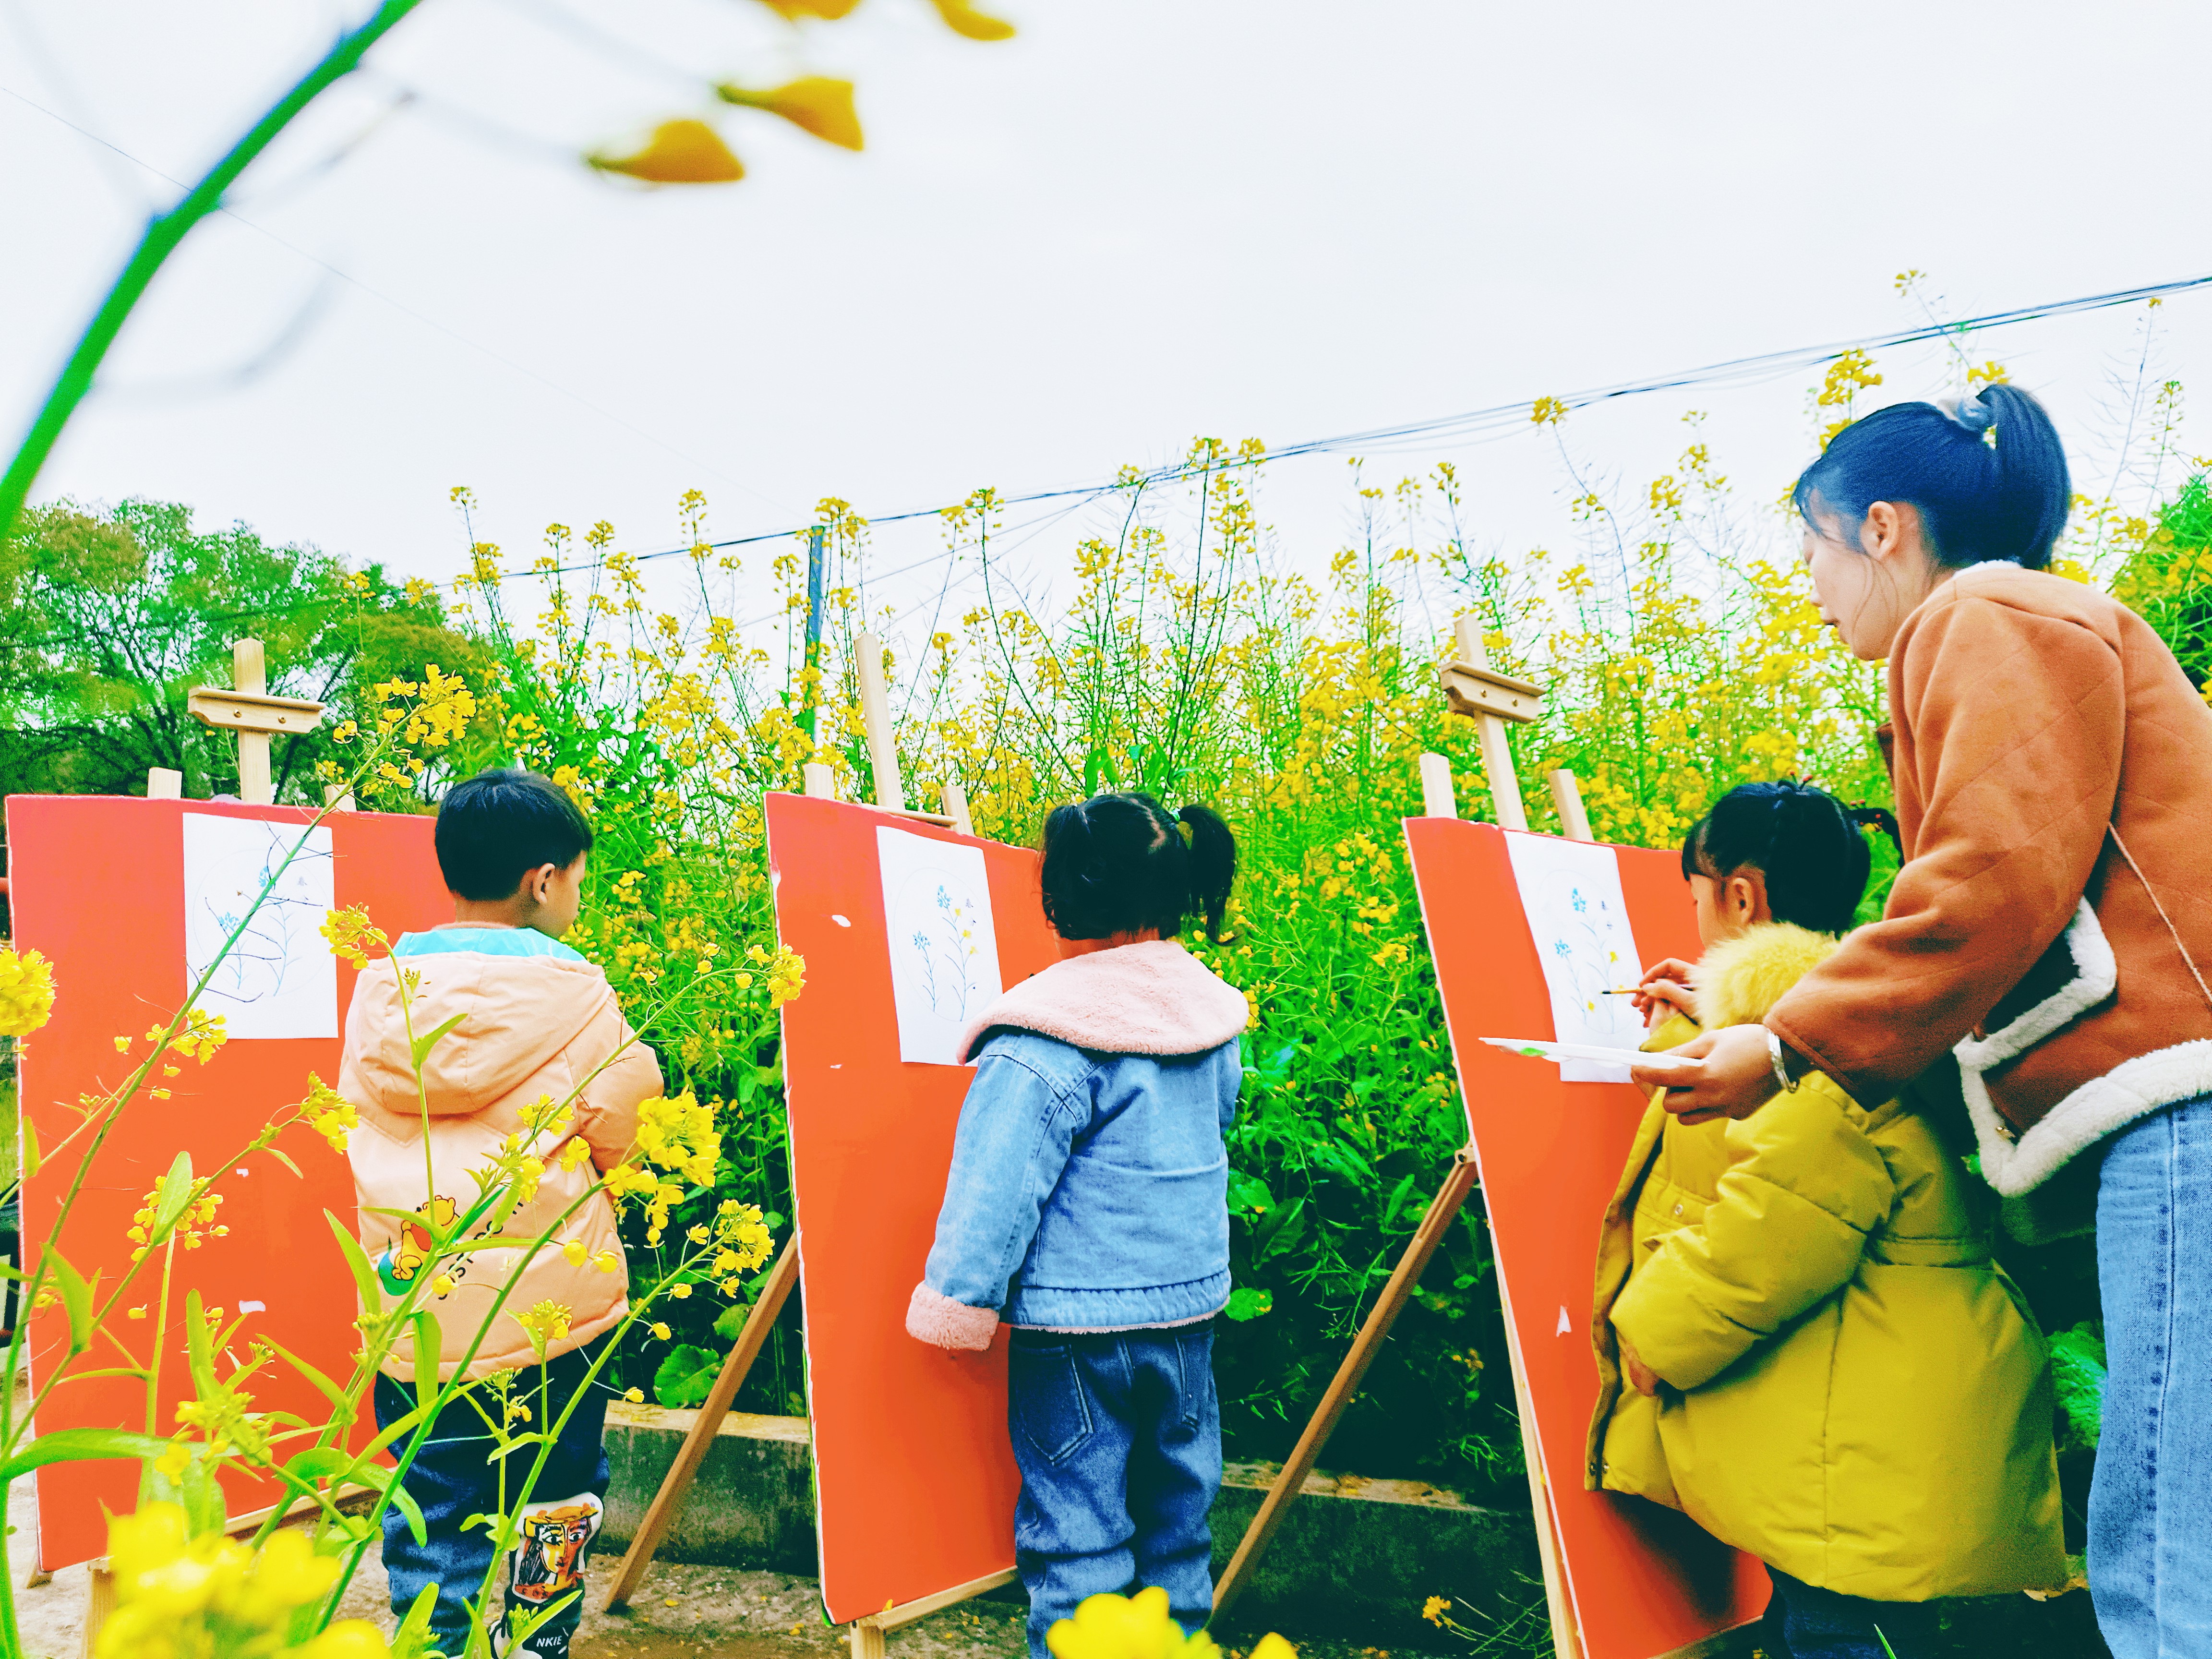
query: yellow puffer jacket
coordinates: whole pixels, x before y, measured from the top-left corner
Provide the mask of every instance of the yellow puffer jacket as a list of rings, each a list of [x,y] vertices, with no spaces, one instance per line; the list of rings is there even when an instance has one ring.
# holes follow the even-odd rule
[[[1901,1601],[2057,1586],[2065,1581],[2046,1347],[2021,1298],[1990,1255],[1994,1200],[1900,1101],[1864,1109],[1818,1072],[1745,1119],[1683,1127],[1654,1102],[1643,1121],[1601,1236],[1593,1333],[1603,1386],[1590,1432],[1587,1484],[1676,1507],[1717,1537],[1808,1583],[1857,1597]],[[1835,946],[1827,937],[1773,923],[1709,952],[1698,970],[1699,1013],[1706,1028],[1753,1021]],[[1655,1399],[1623,1386],[1615,1331],[1664,1382]],[[1656,1030],[1646,1048],[1674,1048],[1698,1034],[1699,1024],[1678,1016]]]

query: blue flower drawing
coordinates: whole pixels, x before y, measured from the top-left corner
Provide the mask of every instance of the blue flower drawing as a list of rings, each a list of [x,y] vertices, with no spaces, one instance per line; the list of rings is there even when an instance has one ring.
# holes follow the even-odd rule
[[[972,984],[972,963],[978,951],[972,937],[976,920],[974,905],[956,898],[942,882],[937,887],[931,924],[917,929],[911,937],[919,968],[934,1015],[957,1022],[965,1021]]]

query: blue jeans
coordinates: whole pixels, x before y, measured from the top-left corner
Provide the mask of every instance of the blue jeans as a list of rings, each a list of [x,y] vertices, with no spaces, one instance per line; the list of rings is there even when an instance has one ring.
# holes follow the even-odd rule
[[[1769,1565],[1774,1595],[1765,1620],[1770,1627],[1778,1626],[1792,1659],[1887,1659],[1883,1643],[1897,1659],[1911,1659],[1926,1653],[1936,1624],[1932,1607],[1925,1603],[1879,1601],[1843,1595],[1802,1583]]]
[[[2088,1515],[2088,1574],[2100,1628],[2115,1659],[2191,1659],[2212,1655],[2212,1096],[2202,1096],[2148,1115],[2120,1131],[2107,1144],[2100,1176],[2096,1237],[2108,1370]]]
[[[428,1540],[419,1546],[397,1506],[387,1508],[383,1520],[384,1554],[394,1614],[404,1616],[425,1585],[438,1584],[432,1645],[458,1655],[471,1626],[468,1606],[493,1566],[493,1543],[482,1523],[463,1529],[468,1516],[511,1510],[541,1446],[526,1445],[510,1455],[504,1492],[490,1436],[477,1407],[496,1413],[496,1395],[480,1385],[442,1410],[401,1483],[423,1511]],[[523,1542],[508,1564],[507,1613],[526,1613],[581,1589],[585,1560],[598,1531],[611,1470],[602,1442],[608,1391],[593,1383],[577,1403],[533,1488],[523,1515]],[[532,1419],[512,1425],[517,1432],[537,1429],[560,1418],[608,1337],[516,1373],[508,1397],[528,1405]],[[561,1659],[581,1616],[580,1593],[566,1609],[537,1630],[520,1651]],[[374,1384],[375,1415],[380,1430],[415,1408],[414,1386],[380,1375]],[[502,1652],[507,1652],[503,1618],[497,1633]],[[393,1449],[402,1453],[410,1433]]]
[[[1027,1634],[1033,1659],[1047,1659],[1046,1632],[1090,1595],[1158,1585],[1168,1590],[1171,1612],[1186,1632],[1196,1632],[1210,1618],[1212,1604],[1210,1509],[1223,1479],[1219,1412],[1212,1367],[1211,1321],[1169,1329],[1068,1334],[1017,1328],[1009,1333],[1009,1429],[1023,1482],[1015,1516],[1016,1558],[1030,1600]]]

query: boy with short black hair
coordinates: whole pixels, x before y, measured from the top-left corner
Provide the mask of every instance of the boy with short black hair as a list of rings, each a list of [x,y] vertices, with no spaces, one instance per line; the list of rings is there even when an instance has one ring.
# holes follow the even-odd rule
[[[600,1173],[631,1152],[641,1103],[662,1091],[658,1061],[627,1024],[602,971],[558,939],[574,924],[593,835],[574,800],[549,779],[520,769],[488,771],[453,787],[440,811],[434,836],[441,872],[456,903],[454,922],[403,937],[361,973],[348,1017],[339,1091],[357,1107],[361,1124],[348,1149],[356,1179],[363,1247],[395,1299],[427,1267],[441,1334],[441,1379],[516,1372],[508,1395],[557,1423],[602,1347],[628,1316],[626,1262]],[[501,1510],[501,1474],[477,1401],[454,1400],[422,1445],[404,1483],[422,1510],[428,1539],[419,1545],[396,1506],[386,1512],[384,1554],[395,1612],[404,1613],[426,1583],[439,1584],[433,1644],[455,1653],[465,1644],[471,1599],[494,1565],[491,1538],[466,1519]],[[601,1444],[606,1391],[584,1389],[525,1507],[505,1603],[509,1615],[575,1598],[517,1649],[486,1607],[499,1651],[564,1656],[580,1616],[584,1560],[599,1528],[610,1469]],[[490,1164],[508,1136],[526,1132],[521,1114],[548,1097],[573,1107],[569,1138],[539,1152],[545,1169],[536,1193],[500,1230],[509,1236],[553,1235],[526,1263],[520,1250],[484,1251],[428,1266],[426,1234],[374,1211],[414,1212],[447,1225],[477,1195],[469,1173]],[[380,1429],[413,1410],[414,1349],[402,1343],[386,1360],[374,1394]],[[459,1018],[423,1059],[419,1090],[410,1039]],[[516,1317],[550,1303],[562,1316],[526,1326]],[[507,1504],[530,1458],[508,1459]],[[402,996],[400,960],[420,983]]]

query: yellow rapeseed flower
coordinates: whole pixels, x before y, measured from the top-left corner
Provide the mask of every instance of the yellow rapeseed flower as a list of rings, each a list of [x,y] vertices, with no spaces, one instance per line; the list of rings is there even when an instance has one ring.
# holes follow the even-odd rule
[[[716,87],[717,97],[730,104],[759,109],[779,116],[825,142],[855,151],[863,149],[863,133],[854,109],[851,81],[809,75],[767,91],[752,91],[729,82]]]
[[[628,155],[592,155],[585,158],[590,166],[601,171],[634,178],[650,185],[696,185],[735,182],[744,178],[744,167],[713,128],[699,119],[685,118],[665,122],[655,128],[646,145]]]
[[[21,1038],[45,1025],[50,1018],[55,997],[51,963],[36,950],[19,953],[12,948],[0,948],[0,1034]]]
[[[932,0],[946,26],[965,38],[987,42],[1001,40],[1012,37],[1017,32],[1012,24],[977,10],[965,0]]]

